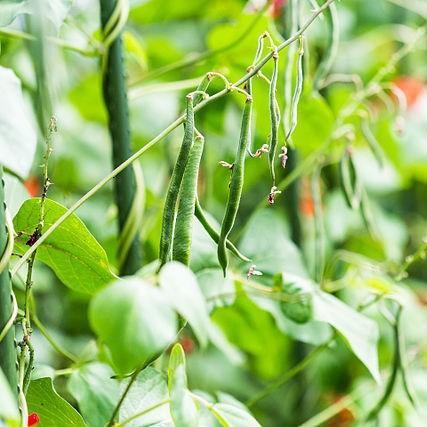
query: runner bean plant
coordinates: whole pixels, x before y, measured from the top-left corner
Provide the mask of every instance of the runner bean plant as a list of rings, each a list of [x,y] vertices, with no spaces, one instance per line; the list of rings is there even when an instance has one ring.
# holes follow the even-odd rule
[[[425,126],[426,89],[417,74],[425,68],[426,11],[416,2],[323,0],[199,1],[177,2],[110,0],[82,4],[64,0],[52,2],[21,0],[0,4],[0,85],[4,99],[0,121],[0,426],[87,426],[91,427],[156,426],[196,427],[401,425],[422,426],[427,406],[423,385],[427,342],[424,335],[427,270],[423,264],[427,251]]]

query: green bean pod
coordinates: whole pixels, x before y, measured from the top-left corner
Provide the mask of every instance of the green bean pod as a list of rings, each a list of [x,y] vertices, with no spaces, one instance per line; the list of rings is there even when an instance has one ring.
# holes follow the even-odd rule
[[[298,107],[303,87],[304,78],[303,73],[303,64],[304,48],[302,35],[300,39],[300,44],[298,52],[297,67],[297,73],[296,84],[294,92],[292,99],[290,117],[290,126],[285,138],[287,142],[291,137],[297,125],[298,119]]]
[[[343,192],[345,198],[348,205],[351,209],[357,209],[360,205],[361,200],[362,196],[362,189],[352,157],[348,150],[345,151],[340,161],[340,180],[341,188]]]
[[[276,152],[278,141],[278,136],[280,119],[280,115],[278,107],[277,98],[277,81],[279,64],[277,51],[273,56],[273,71],[271,79],[269,94],[269,104],[271,123],[271,129],[269,149],[269,157],[270,171],[273,182],[273,186],[275,183],[275,171],[274,164]]]
[[[379,233],[374,219],[373,213],[371,209],[369,198],[365,190],[363,188],[362,190],[360,206],[360,213],[365,226],[368,232],[372,239],[376,240],[380,239]]]
[[[195,208],[197,192],[197,187],[199,168],[204,146],[204,139],[202,135],[196,135],[185,170],[182,183],[179,200],[179,205],[176,220],[173,241],[172,258],[188,266],[190,260],[190,256],[192,229],[193,219]]]
[[[220,235],[218,243],[218,259],[225,277],[228,263],[228,255],[226,249],[226,242],[234,224],[237,214],[239,208],[244,180],[244,167],[247,147],[249,142],[251,126],[252,104],[252,97],[250,96],[246,100],[242,118],[242,122],[239,143],[234,164],[233,166],[226,209],[221,226]],[[247,86],[247,92],[250,94],[250,81]]]
[[[339,36],[338,15],[336,6],[333,2],[325,11],[324,14],[328,28],[328,40],[325,53],[317,68],[317,71],[314,78],[313,86],[315,90],[319,90],[325,79],[329,73],[336,57],[338,51],[339,41]]]
[[[384,162],[382,150],[379,143],[372,132],[369,126],[367,119],[361,121],[361,131],[366,141],[378,164],[381,168],[384,166]]]
[[[206,217],[200,204],[198,199],[196,197],[195,211],[195,215],[203,227],[215,243],[218,244],[220,235],[214,228],[210,223]],[[245,262],[249,262],[251,260],[241,253],[231,241],[227,238],[226,243],[226,248],[238,258]]]
[[[187,95],[186,121],[185,122],[184,135],[180,150],[174,167],[168,189],[164,207],[159,256],[160,262],[160,267],[171,259],[172,246],[177,204],[179,194],[186,165],[187,164],[194,137],[194,120],[193,95]]]

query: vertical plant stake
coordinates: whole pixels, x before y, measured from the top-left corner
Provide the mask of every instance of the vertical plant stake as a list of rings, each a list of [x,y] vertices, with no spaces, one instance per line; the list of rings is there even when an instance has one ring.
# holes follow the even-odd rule
[[[122,41],[121,32],[127,19],[128,7],[126,0],[100,0],[101,20],[103,30],[105,52],[102,63],[103,79],[103,95],[108,114],[109,129],[112,142],[113,166],[117,167],[131,156],[131,145],[127,96],[125,84]],[[119,230],[121,234],[126,230],[132,230],[132,236],[120,240],[130,242],[126,245],[128,252],[120,267],[120,275],[132,274],[141,267],[141,252],[137,227],[128,226],[129,221],[135,221],[142,213],[141,198],[137,197],[137,189],[135,176],[133,168],[127,168],[115,177],[114,186],[116,202],[118,209]],[[124,249],[119,247],[119,253]],[[135,207],[136,202],[139,206]]]
[[[10,276],[8,269],[8,259],[13,246],[13,233],[12,229],[7,227],[6,207],[4,197],[4,193],[3,170],[0,166],[0,367],[9,383],[11,391],[16,394],[17,388],[16,351],[14,339],[15,338],[13,323],[16,312],[14,315],[16,304],[12,292],[12,288]]]

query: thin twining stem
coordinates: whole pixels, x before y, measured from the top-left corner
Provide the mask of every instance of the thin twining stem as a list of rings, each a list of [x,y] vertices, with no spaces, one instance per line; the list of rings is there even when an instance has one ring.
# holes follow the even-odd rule
[[[78,359],[77,357],[64,348],[63,349],[62,345],[55,341],[55,339],[53,338],[34,312],[33,312],[31,317],[32,317],[33,322],[41,333],[56,351],[60,354],[74,363],[76,363]]]
[[[171,132],[185,121],[185,115],[182,115],[173,122],[144,146],[116,168],[100,181],[91,189],[70,207],[67,211],[50,226],[38,240],[22,257],[15,265],[11,272],[12,276],[22,267],[32,254],[49,236],[60,225],[91,197],[104,187],[107,183],[135,161],[145,152],[167,136]],[[257,74],[260,69],[274,56],[274,50],[267,55],[254,67],[250,69],[247,73],[231,86],[220,91],[199,103],[194,109],[195,113],[200,110],[212,102],[226,95],[236,87],[240,86]],[[297,40],[307,29],[321,13],[329,7],[335,0],[327,0],[320,8],[319,7],[296,33],[277,47],[278,52]]]
[[[144,81],[156,79],[157,78],[172,71],[176,71],[181,69],[186,68],[201,62],[209,58],[213,58],[216,56],[232,49],[239,45],[252,31],[256,26],[257,22],[262,18],[264,12],[268,6],[268,1],[263,8],[259,10],[254,18],[242,33],[235,39],[224,46],[214,49],[209,49],[203,52],[194,54],[190,54],[184,58],[172,63],[150,71],[138,77],[133,81],[130,82],[129,86],[132,87],[138,85]]]
[[[133,385],[142,369],[143,368],[140,368],[135,371],[130,378],[130,379],[118,402],[116,406],[113,411],[108,424],[107,423],[107,427],[113,426],[115,424],[114,421],[116,417],[119,412],[120,408],[129,392],[132,386]]]
[[[274,391],[282,386],[294,377],[300,372],[304,369],[319,355],[329,346],[335,337],[333,337],[324,344],[317,347],[312,351],[298,363],[290,369],[281,377],[262,390],[258,393],[253,396],[246,402],[246,406],[250,407],[254,405],[261,400],[268,396]]]
[[[50,42],[64,49],[76,52],[84,56],[92,57],[96,57],[100,55],[99,51],[95,49],[89,50],[83,47],[78,46],[74,45],[67,41],[59,38],[49,36],[45,38]],[[14,29],[8,28],[0,28],[0,35],[3,36],[16,39],[32,41],[36,41],[37,38],[33,35],[25,32]]]

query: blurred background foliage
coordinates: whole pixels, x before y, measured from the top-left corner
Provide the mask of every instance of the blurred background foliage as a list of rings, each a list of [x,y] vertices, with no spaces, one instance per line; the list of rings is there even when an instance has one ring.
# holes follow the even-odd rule
[[[384,155],[384,166],[380,168],[366,142],[357,111],[346,120],[354,125],[352,151],[358,173],[369,196],[376,237],[371,237],[358,210],[348,209],[340,188],[338,163],[343,141],[335,141],[321,157],[325,160],[320,182],[321,212],[325,228],[326,270],[320,287],[356,308],[371,295],[393,295],[403,303],[402,325],[409,365],[407,375],[420,402],[416,411],[411,405],[400,381],[379,419],[381,426],[423,426],[427,411],[427,312],[427,266],[423,258],[409,266],[409,276],[401,281],[394,280],[407,255],[416,252],[427,234],[427,58],[424,36],[383,80],[402,92],[408,108],[401,112],[395,95],[388,90],[365,101],[373,120],[369,126]],[[299,325],[280,313],[263,298],[234,291],[233,278],[223,279],[216,258],[216,248],[196,223],[191,266],[212,308],[212,318],[244,358],[244,363],[236,363],[226,354],[213,346],[200,351],[190,330],[185,330],[180,338],[187,352],[190,388],[214,392],[222,390],[251,405],[250,409],[263,426],[295,426],[350,395],[349,403],[321,426],[355,426],[381,396],[381,391],[341,338],[318,355],[304,371],[282,386],[279,379],[308,352],[330,339],[330,331],[314,321]],[[184,94],[194,89],[207,71],[223,72],[232,82],[240,78],[252,61],[259,35],[267,29],[278,43],[287,30],[284,20],[287,2],[276,1],[275,20],[270,11],[258,13],[262,1],[225,0],[147,1],[133,0],[124,39],[133,147],[136,151],[168,125],[184,108]],[[58,127],[50,169],[50,197],[68,207],[111,170],[110,144],[102,98],[98,54],[100,36],[98,3],[86,0],[56,0],[48,3],[46,31],[54,38],[65,40],[79,49],[68,49],[52,42],[45,53],[49,64],[47,79]],[[302,232],[296,244],[292,241],[294,226],[288,193],[284,188],[272,207],[265,202],[271,186],[266,156],[259,159],[248,159],[241,209],[231,237],[265,275],[255,280],[270,286],[277,271],[313,278],[316,253],[314,203],[310,180],[314,168],[306,168],[298,179],[297,210]],[[358,76],[363,84],[369,82],[401,46],[412,42],[417,27],[425,25],[426,9],[423,2],[409,0],[401,7],[393,1],[342,0],[337,3],[341,40],[332,73]],[[327,42],[325,19],[320,19],[306,32],[305,81],[294,140],[298,162],[304,161],[332,135],[343,111],[356,96],[354,84],[331,84],[316,94],[311,91],[312,79]],[[228,171],[217,164],[222,160],[232,162],[240,129],[241,97],[233,94],[219,100],[197,113],[197,126],[207,139],[198,189],[201,203],[216,222],[222,218],[228,190]],[[35,267],[34,288],[38,316],[54,337],[66,347],[90,360],[96,352],[87,317],[88,297],[61,286],[50,269],[37,262]],[[145,266],[157,258],[163,202],[170,174],[183,132],[179,128],[140,158],[147,192],[141,236]],[[21,80],[29,106],[35,98],[37,81],[25,41],[17,32],[23,29],[29,2],[19,2],[21,9],[10,7],[0,18],[1,55],[0,65],[13,69]],[[116,265],[117,234],[116,213],[109,185],[78,210],[78,215],[105,249],[111,264]],[[255,113],[253,148],[266,143],[270,128],[268,108],[268,85],[261,79],[254,80]],[[43,152],[41,143],[32,171],[24,187],[12,175],[7,177],[14,214],[23,199],[40,194],[40,163]],[[379,363],[383,379],[388,377],[393,354],[392,329],[376,304],[366,312],[380,326]],[[66,365],[35,327],[33,338],[37,356],[35,377],[50,375]],[[58,391],[75,404],[72,388],[59,370],[55,382]],[[279,102],[283,107],[285,52],[280,55]],[[233,260],[233,270],[244,276],[248,268]],[[273,383],[271,391],[257,400],[252,399]],[[221,89],[223,82],[215,80],[209,92]],[[280,171],[279,182],[289,175],[286,169]],[[306,15],[312,6],[307,0],[303,6]],[[270,64],[263,73],[271,74]],[[182,65],[169,69],[174,62]],[[15,287],[23,289],[18,279]]]

